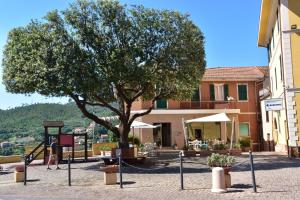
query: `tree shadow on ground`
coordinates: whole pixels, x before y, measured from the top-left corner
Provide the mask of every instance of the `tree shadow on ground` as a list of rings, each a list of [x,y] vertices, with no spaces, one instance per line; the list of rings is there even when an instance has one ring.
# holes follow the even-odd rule
[[[40,179],[27,179],[26,182],[36,182],[40,181]]]
[[[300,166],[300,160],[298,159],[289,159],[285,157],[271,157],[255,156],[254,161],[254,168],[256,171],[259,170],[272,170],[290,168],[299,168]],[[248,162],[247,161],[235,167],[233,167],[233,171],[250,171],[250,162]]]

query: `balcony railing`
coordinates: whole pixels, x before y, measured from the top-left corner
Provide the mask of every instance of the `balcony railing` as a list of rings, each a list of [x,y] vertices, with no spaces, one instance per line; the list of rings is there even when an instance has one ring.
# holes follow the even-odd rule
[[[235,101],[181,101],[180,104],[180,109],[226,109],[236,109],[236,106]]]

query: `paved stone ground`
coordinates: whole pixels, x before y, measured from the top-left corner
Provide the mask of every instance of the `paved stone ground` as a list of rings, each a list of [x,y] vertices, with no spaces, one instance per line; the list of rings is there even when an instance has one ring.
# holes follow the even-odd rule
[[[275,199],[286,200],[300,198],[300,160],[296,159],[290,160],[283,156],[261,155],[255,155],[256,180],[258,187],[258,193],[253,193],[250,169],[247,156],[237,158],[238,163],[243,163],[236,166],[231,173],[233,188],[229,188],[227,193],[223,194],[215,194],[210,192],[211,182],[211,170],[203,164],[207,161],[203,158],[186,159],[184,165],[184,186],[185,190],[180,191],[179,162],[171,158],[167,158],[159,160],[158,164],[146,171],[132,168],[127,166],[123,175],[124,188],[120,190],[119,185],[112,185],[108,186],[103,184],[103,173],[99,170],[100,162],[82,163],[72,164],[72,186],[68,187],[67,172],[67,165],[61,165],[62,170],[55,170],[47,171],[45,166],[35,165],[28,168],[28,177],[29,181],[25,187],[22,183],[14,183],[12,169],[6,173],[0,175],[0,200],[25,199],[39,200],[44,199],[54,200],[59,199],[130,199],[141,199],[145,200],[152,199],[212,199]]]

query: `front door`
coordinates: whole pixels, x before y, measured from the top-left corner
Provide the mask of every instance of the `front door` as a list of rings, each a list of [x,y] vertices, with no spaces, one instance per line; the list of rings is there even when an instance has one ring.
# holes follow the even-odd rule
[[[159,127],[154,129],[153,130],[153,134],[154,142],[159,146],[166,147],[170,147],[171,145],[171,123],[154,123],[154,125],[159,125]]]

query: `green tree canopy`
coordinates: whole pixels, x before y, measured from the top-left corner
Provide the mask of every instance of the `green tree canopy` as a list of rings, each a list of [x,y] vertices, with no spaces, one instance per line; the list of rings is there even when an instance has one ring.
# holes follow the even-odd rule
[[[80,0],[73,4],[67,9],[61,12],[55,11],[49,12],[42,20],[30,22],[27,26],[16,28],[10,31],[3,58],[3,80],[7,90],[13,93],[31,94],[36,92],[46,96],[67,96],[73,99],[84,115],[114,132],[121,140],[123,144],[127,145],[130,126],[134,119],[150,113],[154,106],[155,101],[159,99],[190,99],[193,91],[197,87],[205,69],[204,37],[201,31],[190,19],[188,15],[184,15],[176,11],[149,9],[142,6],[134,6],[128,7],[115,1],[88,1]],[[114,127],[111,123],[88,111],[87,106],[100,106],[108,108],[114,112],[121,119],[119,128]],[[132,103],[141,99],[151,101],[152,105],[146,112],[131,114]],[[111,102],[118,102],[118,107],[111,106]]]

